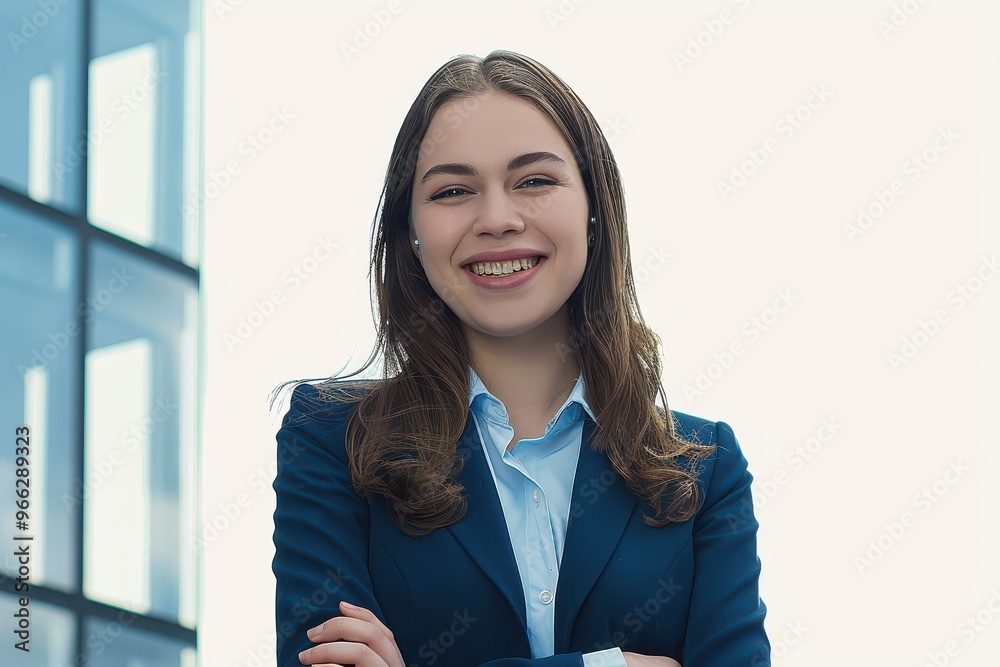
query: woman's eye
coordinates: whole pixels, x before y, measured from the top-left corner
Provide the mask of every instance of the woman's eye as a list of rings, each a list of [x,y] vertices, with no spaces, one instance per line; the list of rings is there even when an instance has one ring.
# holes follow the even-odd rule
[[[468,192],[461,188],[448,188],[429,198],[432,201],[445,198],[451,198],[456,195],[448,194],[451,193],[455,193],[462,194]]]
[[[557,182],[545,178],[539,177],[528,178],[521,186],[526,186],[530,189],[547,185],[555,185]],[[534,183],[537,185],[528,185]]]

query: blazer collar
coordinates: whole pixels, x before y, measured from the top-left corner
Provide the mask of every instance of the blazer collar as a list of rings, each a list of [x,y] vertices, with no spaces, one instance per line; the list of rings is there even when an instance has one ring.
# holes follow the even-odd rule
[[[637,501],[605,454],[590,449],[596,424],[585,418],[580,454],[572,494],[567,532],[555,599],[555,653],[567,652],[571,631],[579,609],[609,560],[627,525]],[[505,597],[521,622],[527,644],[526,608],[520,576],[505,524],[502,508],[471,412],[457,449],[463,455],[464,467],[456,477],[466,490],[467,515],[447,528]],[[595,480],[608,478],[609,471],[614,478],[610,484],[593,485]]]

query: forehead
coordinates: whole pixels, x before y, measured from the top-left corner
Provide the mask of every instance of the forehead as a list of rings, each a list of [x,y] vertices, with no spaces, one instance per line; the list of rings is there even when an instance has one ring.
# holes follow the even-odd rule
[[[548,150],[559,155],[572,165],[572,150],[552,121],[531,103],[512,95],[498,92],[491,92],[481,95],[453,99],[441,106],[433,116],[421,144],[417,163],[418,169],[445,162],[457,162],[486,165],[495,162],[506,162],[510,157],[530,151]]]

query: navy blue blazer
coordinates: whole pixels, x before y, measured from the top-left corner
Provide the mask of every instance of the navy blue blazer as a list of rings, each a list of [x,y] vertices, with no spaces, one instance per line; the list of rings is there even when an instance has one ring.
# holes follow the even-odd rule
[[[770,666],[770,646],[764,630],[765,607],[758,594],[759,564],[748,467],[730,426],[673,411],[679,434],[718,447],[698,476],[705,502],[694,518],[656,529],[641,520],[653,510],[631,492],[605,456],[588,448],[596,425],[587,418],[573,490],[569,521],[555,598],[555,655],[532,660],[526,630],[526,611],[521,582],[499,499],[471,413],[458,446],[466,464],[457,478],[467,493],[468,513],[458,522],[419,538],[408,536],[393,525],[381,495],[368,504],[352,487],[344,443],[346,421],[356,404],[324,401],[312,385],[297,385],[277,436],[278,473],[273,484],[277,503],[274,516],[277,652],[278,667],[299,667],[297,653],[313,645],[305,631],[339,614],[341,599],[373,611],[393,633],[406,664],[445,667],[583,667],[582,654],[615,646],[635,653],[673,657],[685,667]]]

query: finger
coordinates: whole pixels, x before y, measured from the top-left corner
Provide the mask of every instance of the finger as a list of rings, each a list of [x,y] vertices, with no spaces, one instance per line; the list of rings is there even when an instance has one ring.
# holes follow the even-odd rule
[[[394,635],[388,627],[384,625],[374,613],[365,608],[351,605],[345,601],[341,601],[340,608],[345,618],[352,618],[370,623],[390,639],[394,639]],[[331,623],[341,617],[334,617],[317,626],[308,630],[307,635],[309,639],[315,642],[327,641],[342,638],[328,636],[329,628]]]
[[[379,627],[365,619],[348,616],[340,616],[329,620],[307,632],[307,636],[312,642],[317,644],[335,641],[347,641],[358,642],[370,645],[383,642],[388,639]]]
[[[355,667],[388,667],[387,663],[374,651],[366,645],[360,643],[339,641],[319,645],[301,652],[298,657],[301,664],[313,667],[330,667],[337,665],[351,664]]]
[[[387,634],[379,627],[365,619],[342,616],[331,619],[322,625],[322,630],[309,638],[316,643],[329,642],[342,643],[355,642],[368,648],[383,661],[392,666],[403,667],[403,662],[394,638]]]
[[[373,624],[389,637],[394,637],[390,629],[382,623],[382,621],[373,612],[363,607],[353,605],[345,601],[341,601],[340,608],[344,613],[360,619],[366,620]]]

